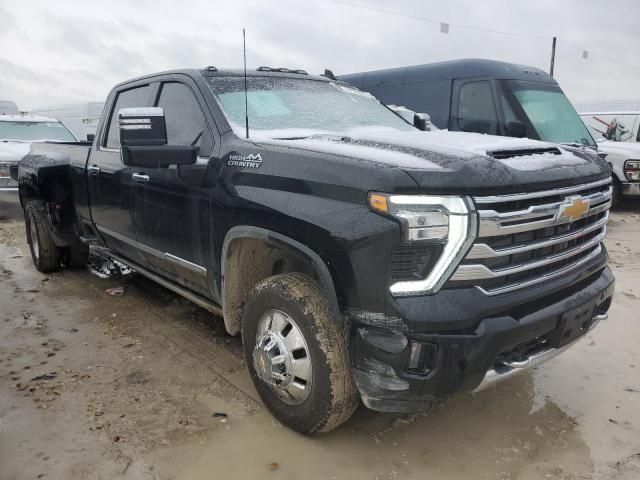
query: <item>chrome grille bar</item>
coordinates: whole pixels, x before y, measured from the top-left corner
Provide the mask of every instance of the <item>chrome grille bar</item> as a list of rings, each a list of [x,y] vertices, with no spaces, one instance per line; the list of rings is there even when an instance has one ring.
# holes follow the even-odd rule
[[[493,210],[478,210],[481,220],[479,228],[479,237],[486,237],[510,234],[553,226],[564,223],[570,223],[568,219],[558,218],[557,213],[564,201],[547,204],[532,206],[527,209],[513,212],[500,213]],[[612,187],[607,190],[582,197],[582,198],[591,202],[591,206],[586,215],[590,216],[609,209],[611,205]]]
[[[484,265],[479,264],[475,265],[468,265],[464,264],[459,266],[456,272],[450,279],[454,281],[472,280],[492,278],[496,278],[548,265],[577,255],[590,249],[601,242],[605,236],[605,230],[587,242],[558,254],[548,256],[543,259],[527,262],[510,267],[493,270]]]
[[[519,246],[505,248],[495,249],[488,245],[483,243],[474,244],[467,256],[466,259],[481,259],[498,257],[526,252],[555,245],[577,239],[587,234],[604,227],[608,220],[608,211],[604,217],[589,225],[583,228],[567,234],[555,236],[547,240],[536,241]]]
[[[477,197],[473,198],[478,208],[479,221],[477,243],[472,246],[463,262],[459,265],[449,281],[453,287],[458,281],[465,285],[475,285],[490,296],[522,288],[542,282],[579,267],[598,257],[603,251],[601,243],[605,236],[612,196],[611,179],[607,178],[596,182],[544,191],[509,195]],[[583,203],[588,202],[589,209],[573,226],[572,219],[563,217],[566,207],[575,205],[578,198]]]
[[[495,288],[487,289],[479,287],[485,294],[492,295],[496,295],[516,290],[521,288],[525,288],[553,278],[577,268],[587,263],[601,254],[602,250],[601,244],[586,256],[580,259],[576,262],[559,268],[543,275],[526,280]]]
[[[611,183],[611,179],[607,178],[595,182],[569,187],[563,187],[548,191],[544,191],[506,195],[490,196],[475,197],[474,200],[477,204],[484,204],[501,203],[546,197],[554,195],[564,195],[568,196],[577,192],[587,190]]]

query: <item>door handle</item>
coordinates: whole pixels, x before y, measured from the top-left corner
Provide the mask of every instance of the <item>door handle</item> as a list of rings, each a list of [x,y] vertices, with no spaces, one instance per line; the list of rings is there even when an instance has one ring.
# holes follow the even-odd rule
[[[98,175],[100,172],[100,167],[99,167],[96,165],[92,165],[87,167],[88,173],[90,175]]]
[[[135,173],[133,174],[132,175],[132,179],[137,182],[144,183],[148,183],[150,179],[151,178],[147,175]]]

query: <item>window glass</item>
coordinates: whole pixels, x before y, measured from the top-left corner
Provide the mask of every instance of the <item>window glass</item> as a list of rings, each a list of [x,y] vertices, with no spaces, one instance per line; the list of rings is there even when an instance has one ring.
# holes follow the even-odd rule
[[[629,141],[633,141],[634,135],[634,130],[635,116],[631,115],[612,115],[606,114],[594,114],[582,115],[582,119],[587,124],[598,139],[603,139],[620,142]]]
[[[389,130],[415,130],[413,127],[386,108],[372,95],[342,83],[329,82],[281,77],[253,77],[248,77],[246,98],[250,132],[273,138],[300,138],[318,134],[326,134]],[[244,81],[242,77],[210,77],[209,81],[210,87],[226,117],[237,135],[245,136],[245,100]]]
[[[490,86],[487,81],[478,81],[464,84],[460,89],[458,111],[458,125],[461,130],[468,132],[475,132],[487,134],[497,134],[497,117]]]
[[[62,123],[54,121],[41,122],[23,121],[0,121],[0,141],[11,142],[31,142],[50,141],[73,142],[77,141],[71,133]]]
[[[505,87],[511,95],[513,95],[541,140],[557,143],[586,145],[591,147],[595,144],[589,132],[564,93],[557,85],[533,82],[510,80],[506,82]]]
[[[150,86],[148,85],[143,86],[120,92],[117,97],[114,108],[112,110],[107,134],[107,138],[105,146],[108,148],[119,148],[120,145],[118,131],[118,111],[123,108],[144,107],[148,105],[148,99],[150,91]]]
[[[172,82],[163,84],[163,86],[157,106],[163,108],[164,112],[167,131],[167,141],[169,145],[192,145],[201,147],[200,155],[209,153],[211,144],[209,131],[206,126],[205,118],[194,94],[185,84]]]

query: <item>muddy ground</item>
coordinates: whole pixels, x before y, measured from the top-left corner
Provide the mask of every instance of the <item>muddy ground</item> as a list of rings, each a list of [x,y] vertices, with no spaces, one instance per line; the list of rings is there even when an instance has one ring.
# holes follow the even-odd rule
[[[612,214],[607,241],[618,289],[609,319],[567,352],[537,370],[481,394],[458,394],[433,415],[383,415],[360,408],[351,421],[335,432],[309,440],[279,425],[259,402],[243,363],[239,339],[225,336],[222,320],[135,274],[103,279],[86,271],[67,271],[43,276],[33,268],[20,218],[0,218],[0,479],[314,479],[626,479],[640,479],[640,204]],[[124,294],[112,297],[105,290],[124,286]]]

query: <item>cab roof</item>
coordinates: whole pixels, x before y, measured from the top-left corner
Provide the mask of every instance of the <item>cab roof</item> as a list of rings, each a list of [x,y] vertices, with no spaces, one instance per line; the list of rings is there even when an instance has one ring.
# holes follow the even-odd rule
[[[244,69],[219,68],[211,66],[202,68],[180,69],[158,72],[134,78],[120,83],[115,86],[116,87],[143,80],[151,80],[155,77],[169,75],[186,75],[192,77],[196,76],[211,77],[240,77],[244,76]],[[323,75],[310,75],[306,71],[279,67],[260,67],[256,69],[247,69],[246,73],[247,77],[265,77],[288,78],[329,82],[334,80]]]
[[[338,76],[343,80],[350,81],[365,74],[367,78],[393,77],[407,81],[428,81],[486,77],[501,79],[524,80],[558,84],[549,74],[535,67],[486,59],[462,59],[456,60],[373,71]]]

